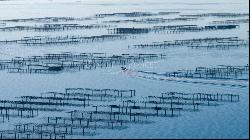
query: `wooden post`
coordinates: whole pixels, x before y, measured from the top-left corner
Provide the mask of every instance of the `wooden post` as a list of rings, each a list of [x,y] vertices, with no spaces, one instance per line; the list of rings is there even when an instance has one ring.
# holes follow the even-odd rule
[[[173,108],[171,108],[172,114],[172,118],[173,116]]]

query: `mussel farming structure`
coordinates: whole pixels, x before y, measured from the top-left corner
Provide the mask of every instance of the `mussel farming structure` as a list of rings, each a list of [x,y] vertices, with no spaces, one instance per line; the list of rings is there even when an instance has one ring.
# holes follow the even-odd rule
[[[228,18],[243,17],[248,17],[249,15],[249,13],[200,13],[198,14],[182,14],[179,16],[184,17],[215,17],[222,18],[226,18],[230,17]]]
[[[108,29],[109,31],[109,33],[116,34],[140,34],[152,32],[156,33],[160,32],[173,33],[193,32],[211,31],[219,30],[234,29],[238,28],[240,26],[238,25],[232,24],[234,25],[209,25],[205,26],[191,25],[175,25],[159,26],[155,26],[151,28],[137,28],[133,27],[131,28],[118,28]]]
[[[40,45],[38,46],[45,45],[55,45],[72,44],[87,43],[96,42],[100,42],[110,40],[121,40],[129,38],[129,37],[131,38],[134,36],[116,35],[107,35],[89,36],[89,37],[78,35],[68,36],[68,35],[66,36],[59,36],[53,37],[43,36],[25,37],[21,39],[17,40],[10,40],[0,41],[1,46],[2,45],[7,44],[17,44],[29,46],[35,46]]]
[[[135,48],[147,48],[160,49],[164,49],[172,47],[182,47],[199,48],[205,48],[209,49],[210,48],[218,48],[223,49],[239,47],[248,47],[249,43],[248,40],[244,40],[237,37],[228,37],[218,38],[214,37],[216,38],[202,38],[190,39],[178,40],[170,41],[158,42],[154,42],[151,44],[142,44],[134,45],[131,47]]]
[[[95,29],[104,28],[108,28],[112,27],[111,25],[107,25],[93,24],[88,25],[72,24],[42,24],[44,25],[27,26],[21,26],[5,27],[0,28],[0,31],[5,31],[3,32],[12,31],[27,31],[44,32],[61,31],[75,30],[88,29]]]
[[[245,23],[249,23],[249,19],[233,19],[235,20],[232,19],[230,20],[219,20],[213,21],[210,23],[215,24],[236,24]]]
[[[111,17],[115,16],[120,17],[140,17],[151,16],[166,15],[178,14],[181,12],[160,12],[156,13],[148,12],[130,12],[128,13],[119,13],[103,14],[97,14],[94,16],[98,18]]]
[[[15,19],[1,20],[0,21],[1,22],[5,23],[10,22],[16,23],[23,22],[27,22],[44,23],[63,22],[81,21],[88,20],[92,20],[98,18],[111,17],[115,16],[120,17],[141,17],[150,16],[173,15],[181,13],[179,12],[160,12],[156,13],[146,12],[131,12],[129,13],[118,13],[100,14],[96,14],[93,16],[83,18],[67,17],[50,17],[32,18]]]
[[[151,18],[135,19],[119,20],[115,20],[103,21],[103,23],[133,23],[148,24],[166,23],[171,22],[189,21],[198,20],[198,18],[180,17],[182,18]]]
[[[226,80],[239,80],[248,81],[249,79],[248,74],[249,76],[249,66],[248,64],[244,66],[237,66],[223,65],[219,65],[216,67],[197,67],[196,69],[192,70],[183,70],[183,69],[176,71],[170,72],[166,72],[161,74],[153,72],[138,71],[140,72],[152,74],[161,75],[168,77],[185,78],[189,78],[207,79]]]
[[[66,17],[42,17],[40,18],[29,18],[17,19],[1,20],[0,21],[1,22],[5,22],[3,23],[10,22],[16,22],[14,23],[23,22],[37,22],[44,23],[59,22],[63,22],[76,21],[87,20],[90,18],[82,18]]]
[[[16,97],[20,100],[14,101],[4,100],[0,100],[1,117],[3,118],[1,123],[7,123],[13,118],[20,117],[23,121],[27,118],[36,118],[40,120],[39,122],[30,121],[23,123],[12,123],[13,129],[3,130],[0,131],[0,139],[7,139],[11,138],[16,139],[23,139],[46,138],[55,139],[60,138],[65,139],[79,136],[81,137],[98,135],[100,133],[98,130],[103,129],[120,130],[128,128],[128,124],[144,124],[153,123],[157,117],[177,117],[181,116],[182,112],[200,112],[204,106],[218,106],[224,103],[236,103],[240,100],[239,95],[235,94],[209,93],[194,93],[168,92],[163,93],[159,96],[152,96],[142,97],[136,96],[136,90],[104,89],[78,88],[66,88],[64,93],[52,92],[41,93],[41,96],[26,96]],[[40,112],[51,112],[50,114],[40,115]],[[57,115],[51,115],[56,112]],[[74,106],[74,110],[70,107]],[[11,112],[15,112],[15,116]]]
[[[100,67],[110,67],[118,65],[126,65],[132,63],[137,63],[147,61],[160,59],[164,59],[166,55],[162,54],[135,54],[133,55],[129,54],[125,54],[108,56],[107,57],[105,53],[83,53],[75,54],[69,53],[65,52],[67,53],[55,54],[47,54],[43,56],[34,56],[26,58],[16,57],[11,60],[4,60],[0,61],[0,70],[8,70],[8,72],[15,73],[58,73],[64,71],[70,71],[89,70],[94,69]]]

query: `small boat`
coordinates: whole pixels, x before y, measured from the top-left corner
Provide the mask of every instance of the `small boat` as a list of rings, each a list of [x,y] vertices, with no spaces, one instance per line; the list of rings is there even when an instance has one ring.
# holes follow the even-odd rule
[[[125,67],[121,67],[121,70],[126,71],[128,69]]]

